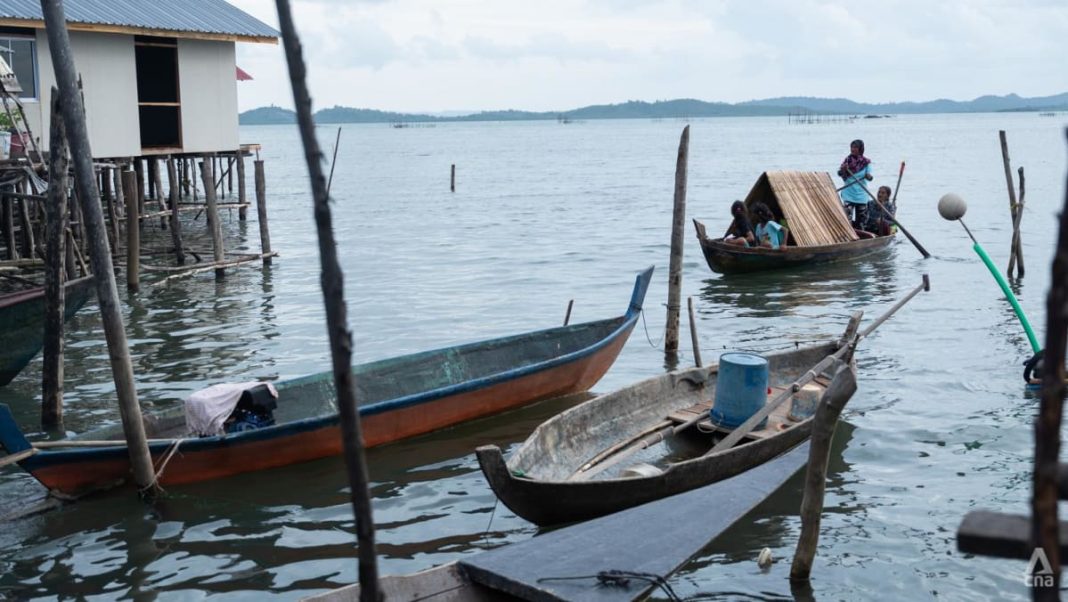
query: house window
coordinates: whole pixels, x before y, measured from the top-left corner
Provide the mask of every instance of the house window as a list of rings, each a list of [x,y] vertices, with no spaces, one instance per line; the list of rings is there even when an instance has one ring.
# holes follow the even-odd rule
[[[32,38],[0,36],[0,55],[12,69],[22,90],[18,95],[20,99],[38,99],[38,90],[36,46],[36,40]]]

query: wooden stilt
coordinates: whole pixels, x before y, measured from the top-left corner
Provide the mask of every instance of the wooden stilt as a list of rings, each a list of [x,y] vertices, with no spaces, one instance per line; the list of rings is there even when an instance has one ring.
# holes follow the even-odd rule
[[[22,234],[23,255],[26,257],[34,257],[34,251],[36,246],[33,227],[31,221],[31,201],[25,198],[19,199],[19,215]],[[25,184],[21,183],[19,187],[25,189]],[[25,190],[21,191],[25,194]]]
[[[222,237],[220,220],[218,215],[216,193],[213,176],[213,161],[211,156],[205,155],[201,164],[202,175],[205,188],[205,195],[207,206],[208,223],[213,244],[213,257],[215,265],[221,265],[224,261],[225,251]],[[225,269],[217,266],[215,273],[217,279],[223,278],[225,274]]]
[[[1024,259],[1022,253],[1022,241],[1020,232],[1020,228],[1025,202],[1025,175],[1024,166],[1018,167],[1019,191],[1019,196],[1017,208],[1013,220],[1013,231],[1011,243],[1011,249],[1015,251],[1010,254],[1010,261],[1007,273],[1012,274],[1014,260],[1018,262],[1018,277],[1022,278],[1025,274]]]
[[[42,0],[42,9],[52,62],[61,94],[60,101],[69,139],[79,199],[85,206],[84,214],[91,232],[90,253],[97,285],[97,297],[108,347],[125,436],[127,441],[134,480],[142,492],[155,492],[157,487],[135,385],[132,365],[120,310],[111,257],[108,251],[99,198],[92,180],[93,166],[84,108],[78,88],[74,61],[62,3],[58,0]]]
[[[147,166],[147,178],[148,193],[147,198],[155,200],[159,199],[159,189],[156,185],[156,176],[159,174],[157,173],[155,157],[144,159]]]
[[[265,179],[264,160],[257,159],[254,163],[254,169],[255,187],[257,206],[257,212],[261,242],[261,252],[264,256],[263,263],[266,266],[271,265],[271,245],[268,224],[266,200]]]
[[[141,157],[134,157],[132,160],[134,168],[134,172],[136,177],[136,193],[135,197],[137,201],[137,207],[138,211],[137,215],[142,216],[145,214],[145,183],[146,183],[144,163]]]
[[[159,210],[162,211],[168,208],[163,191],[161,172],[158,158],[154,157],[149,160],[151,168],[153,186],[155,190],[154,200],[158,203]],[[160,217],[160,230],[167,230],[168,219],[164,217]]]
[[[76,251],[77,247],[72,230],[69,226],[69,213],[65,221],[68,225],[64,230],[64,237],[65,243],[63,247],[64,251],[64,268],[66,279],[69,281],[88,274],[83,272],[79,275],[78,268],[79,264],[76,259]]]
[[[236,161],[236,154],[235,157],[227,157],[227,190],[228,196],[233,197],[233,173],[234,165]],[[240,148],[237,153],[240,154]]]
[[[185,256],[181,232],[181,228],[179,202],[179,183],[177,177],[177,170],[174,159],[169,157],[166,162],[168,171],[168,177],[170,188],[170,194],[171,214],[170,218],[171,226],[171,235],[175,253],[177,265],[185,265]]]
[[[0,199],[2,206],[3,217],[2,222],[4,237],[4,242],[8,252],[7,259],[13,261],[22,258],[16,245],[16,241],[14,225],[14,198],[4,195]]]
[[[450,191],[455,193],[455,187],[456,165],[452,163],[450,173]]]
[[[102,170],[101,184],[102,193],[107,202],[107,206],[109,225],[108,231],[109,245],[112,255],[117,256],[119,252],[119,222],[115,196],[112,192],[112,182],[111,169],[107,168]]]
[[[64,279],[64,254],[67,211],[67,196],[69,164],[66,133],[59,104],[58,90],[52,89],[48,200],[45,205],[47,230],[45,289],[45,311],[42,380],[42,425],[46,430],[59,425],[62,419],[64,367],[63,363],[65,294]]]
[[[1009,198],[1010,222],[1015,222],[1018,206],[1015,189],[1013,181],[1006,134],[1005,130],[999,130],[999,139],[1003,160],[1003,164]],[[1015,263],[1019,252],[1019,242],[1018,238],[1014,236],[1010,250],[1010,258],[1007,276],[1011,278],[1015,267]]]
[[[127,234],[127,256],[126,265],[127,287],[130,292],[139,292],[140,232],[140,216],[138,194],[137,189],[138,185],[136,171],[123,171],[122,176],[122,181],[127,212],[126,226]]]
[[[669,270],[669,286],[667,320],[665,336],[665,353],[672,357],[677,356],[679,340],[679,317],[681,306],[681,293],[683,246],[686,208],[687,176],[689,133],[689,127],[687,124],[681,135],[677,159],[674,195],[674,203]]]
[[[238,189],[238,201],[241,205],[239,209],[239,220],[244,222],[247,218],[247,203],[246,176],[243,150],[238,147],[235,157],[237,171]]]

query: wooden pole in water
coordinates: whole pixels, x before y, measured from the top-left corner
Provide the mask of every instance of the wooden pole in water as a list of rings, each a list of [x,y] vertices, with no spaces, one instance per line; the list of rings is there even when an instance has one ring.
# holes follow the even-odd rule
[[[160,159],[156,157],[149,159],[151,168],[152,181],[154,190],[153,200],[158,204],[160,211],[167,209],[167,203],[164,199],[162,180],[162,176],[160,166]],[[167,230],[168,217],[160,216],[160,230]]]
[[[271,245],[267,217],[266,194],[264,161],[258,158],[254,163],[255,193],[256,193],[257,211],[261,244],[261,252],[263,255],[263,265],[268,266],[272,264],[271,255]]]
[[[247,206],[248,202],[247,197],[246,174],[243,149],[239,147],[236,152],[236,160],[238,187],[239,217],[239,221],[246,221],[247,217]]]
[[[166,161],[169,181],[171,213],[170,217],[172,242],[174,249],[177,265],[185,265],[185,258],[184,247],[181,235],[180,210],[179,207],[179,184],[174,157],[168,157]]]
[[[321,263],[321,280],[326,311],[332,363],[345,459],[350,485],[350,494],[356,520],[359,565],[360,598],[362,602],[379,602],[383,599],[378,580],[373,519],[367,465],[364,452],[360,418],[356,404],[354,375],[351,368],[352,340],[347,323],[343,273],[338,260],[330,207],[322,165],[323,156],[317,140],[311,110],[311,99],[305,82],[306,74],[301,45],[293,21],[288,0],[276,0],[296,110],[312,187]]]
[[[450,187],[450,191],[455,193],[456,164],[451,164]]]
[[[790,578],[792,582],[809,580],[814,558],[818,545],[820,522],[823,509],[827,469],[831,448],[831,442],[840,414],[857,387],[856,382],[847,357],[844,362],[839,362],[835,370],[834,380],[824,393],[817,408],[813,421],[808,464],[805,475],[805,486],[801,508],[802,529],[791,567]]]
[[[1025,274],[1024,260],[1022,253],[1022,241],[1020,233],[1020,228],[1025,202],[1025,174],[1023,165],[1018,168],[1019,184],[1019,195],[1018,204],[1013,219],[1013,229],[1011,246],[1010,259],[1007,274],[1011,275],[1014,269],[1013,262],[1018,260],[1018,275],[1021,279]]]
[[[134,381],[133,370],[120,310],[111,257],[108,251],[98,192],[93,182],[93,162],[82,101],[77,85],[76,72],[62,2],[58,0],[41,0],[42,8],[56,80],[61,93],[60,100],[63,117],[67,128],[80,202],[84,204],[84,213],[90,233],[90,252],[97,288],[97,295],[126,439],[135,482],[143,492],[156,490],[156,482]]]
[[[141,157],[132,158],[134,169],[136,176],[136,196],[139,217],[145,215],[145,170],[144,163]]]
[[[59,91],[53,87],[51,93],[51,117],[48,196],[46,204],[46,239],[45,310],[42,379],[42,425],[46,430],[59,425],[62,419],[64,366],[63,362],[64,346],[65,279],[64,268],[64,248],[67,219],[67,198],[69,163],[66,133],[59,103]]]
[[[695,365],[699,367],[703,366],[701,354],[698,339],[695,317],[694,306],[692,297],[688,297],[688,311],[691,340],[694,356]]]
[[[1068,340],[1068,189],[1066,189],[1064,205],[1059,217],[1059,232],[1051,272],[1051,286],[1047,298],[1047,325],[1042,373],[1042,389],[1038,416],[1035,422],[1035,441],[1032,508],[1032,543],[1044,551],[1052,572],[1052,585],[1041,579],[1032,579],[1032,595],[1034,600],[1059,600],[1061,569],[1058,511],[1058,469],[1064,399],[1068,390],[1066,386],[1065,351]],[[1041,563],[1034,563],[1033,570],[1042,569]]]
[[[568,304],[563,325],[566,326],[569,324],[570,318],[572,311],[574,299],[570,299]]]
[[[690,126],[686,125],[681,134],[677,159],[674,195],[674,205],[671,240],[671,251],[669,269],[669,283],[667,321],[665,337],[665,353],[669,356],[677,355],[679,340],[679,321],[681,292],[685,210],[687,186],[688,147]]]
[[[122,172],[122,185],[126,202],[127,256],[126,265],[127,287],[130,292],[139,292],[140,229],[140,216],[138,202],[136,173],[130,170]]]
[[[213,244],[213,259],[215,264],[223,264],[225,252],[219,215],[218,216],[216,193],[213,176],[213,160],[211,156],[205,155],[201,163],[201,171],[205,188],[205,195],[207,206],[208,223]],[[225,277],[225,269],[218,266],[215,270],[216,280]]]
[[[0,203],[2,203],[2,217],[5,245],[8,251],[8,260],[16,260],[20,259],[20,255],[16,245],[16,240],[14,230],[14,212],[13,208],[14,198],[0,194]]]
[[[1015,222],[1016,215],[1018,211],[1018,205],[1013,180],[1005,130],[999,130],[999,136],[1000,144],[1003,160],[1003,164],[1009,199],[1010,221]],[[1019,241],[1014,237],[1012,245],[1010,249],[1010,261],[1007,276],[1011,278],[1015,262],[1019,249]]]
[[[117,256],[119,252],[119,222],[115,196],[112,192],[112,184],[111,169],[107,168],[103,168],[101,172],[100,184],[101,188],[101,192],[106,201],[108,216],[108,233],[109,247],[113,256]]]

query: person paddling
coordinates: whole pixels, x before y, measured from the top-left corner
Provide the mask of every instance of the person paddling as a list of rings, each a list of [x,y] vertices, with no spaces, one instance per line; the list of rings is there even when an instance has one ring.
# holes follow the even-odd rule
[[[865,146],[862,140],[858,139],[852,141],[850,145],[850,153],[842,162],[838,174],[847,185],[841,191],[840,196],[845,208],[847,216],[855,229],[863,229],[867,221],[867,212],[869,200],[869,193],[865,190],[863,182],[872,180],[871,161],[864,156]]]
[[[732,222],[724,237],[724,241],[731,244],[748,247],[757,245],[757,240],[745,206],[742,201],[735,201],[731,207]]]

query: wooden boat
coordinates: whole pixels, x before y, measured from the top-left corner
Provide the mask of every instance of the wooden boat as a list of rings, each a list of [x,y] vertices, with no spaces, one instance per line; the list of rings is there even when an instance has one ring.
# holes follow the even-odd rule
[[[583,391],[595,384],[613,363],[637,321],[652,274],[652,267],[637,276],[627,312],[615,318],[531,332],[353,366],[365,447],[378,446],[540,400]],[[340,454],[342,450],[332,373],[327,372],[279,383],[275,425],[221,436],[188,437],[183,408],[145,419],[150,449],[162,486],[206,480],[297,463]],[[124,480],[130,469],[120,425],[85,434],[71,441],[29,443],[17,427],[7,406],[0,405],[0,442],[11,456],[26,455],[18,463],[54,493],[71,496],[107,487]]]
[[[896,235],[880,236],[852,228],[843,211],[829,174],[825,172],[806,172],[778,171],[763,173],[744,202],[749,207],[758,202],[767,204],[779,221],[787,225],[787,244],[779,249],[741,246],[727,243],[723,238],[710,238],[703,223],[695,219],[694,224],[703,253],[710,268],[717,273],[729,274],[744,273],[854,259],[885,250]]]
[[[713,425],[709,419],[719,368],[718,364],[670,372],[595,398],[572,408],[540,425],[506,462],[498,446],[482,446],[475,451],[483,473],[498,498],[517,515],[540,526],[586,520],[713,483],[743,473],[790,450],[807,439],[811,430],[812,414],[801,415],[797,400],[788,400],[771,413],[764,427],[750,432],[738,445],[708,454],[714,444],[731,431]],[[828,357],[841,350],[841,341],[767,355],[771,399]],[[822,373],[806,387],[805,395],[819,394],[831,384],[830,377]],[[615,461],[626,455],[626,462]]]
[[[36,288],[0,296],[0,387],[8,384],[39,353],[43,346],[45,307],[45,298],[44,287]],[[89,276],[67,282],[65,286],[65,303],[64,320],[69,319],[92,297],[94,290],[93,278]]]

